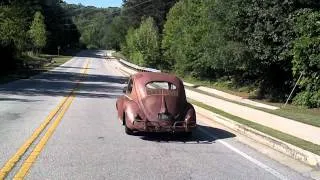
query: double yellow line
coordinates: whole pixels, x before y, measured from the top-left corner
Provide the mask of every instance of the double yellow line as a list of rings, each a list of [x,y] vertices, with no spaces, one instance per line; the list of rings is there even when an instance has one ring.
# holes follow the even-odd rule
[[[34,142],[39,138],[41,134],[46,128],[50,123],[53,119],[54,121],[51,125],[47,130],[38,143],[24,162],[16,174],[15,173],[14,179],[24,179],[29,170],[34,162],[41,152],[52,135],[62,119],[64,115],[70,106],[75,96],[75,92],[79,89],[80,81],[78,81],[75,88],[69,93],[69,95],[62,100],[55,109],[53,109],[43,122],[33,133],[18,150],[6,163],[2,169],[0,169],[0,180],[3,180],[19,161],[21,158],[27,151]],[[88,71],[89,61],[87,60],[85,67],[82,71],[82,76],[86,76]]]

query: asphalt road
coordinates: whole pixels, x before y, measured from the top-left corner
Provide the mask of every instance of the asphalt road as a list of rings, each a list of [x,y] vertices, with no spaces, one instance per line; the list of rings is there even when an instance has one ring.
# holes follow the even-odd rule
[[[117,118],[115,106],[116,98],[122,94],[122,88],[126,79],[123,75],[111,62],[101,58],[102,51],[84,51],[61,67],[59,67],[48,73],[38,75],[30,79],[21,80],[0,86],[0,169],[8,161],[39,126],[49,114],[76,85],[81,84],[75,93],[75,97],[71,105],[64,115],[57,127],[26,175],[25,179],[166,179],[284,179],[307,179],[306,175],[301,174],[263,155],[238,141],[235,137],[236,135],[222,129],[210,127],[199,120],[199,127],[190,139],[166,134],[140,134],[133,136],[126,135],[123,128]],[[12,179],[39,140],[36,140],[8,175],[6,179]],[[85,64],[88,64],[87,75],[82,77]]]

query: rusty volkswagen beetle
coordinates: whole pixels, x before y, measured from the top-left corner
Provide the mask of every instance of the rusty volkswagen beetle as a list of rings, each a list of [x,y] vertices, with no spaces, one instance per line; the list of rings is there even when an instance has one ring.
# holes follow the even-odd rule
[[[125,127],[125,132],[128,134],[132,134],[137,131],[148,132],[164,132],[183,133],[187,135],[190,135],[192,131],[196,126],[196,114],[193,106],[187,102],[183,82],[178,78],[176,76],[164,73],[146,72],[141,72],[131,76],[129,79],[128,84],[123,90],[124,94],[117,99],[116,106],[118,113],[118,117],[120,121]]]

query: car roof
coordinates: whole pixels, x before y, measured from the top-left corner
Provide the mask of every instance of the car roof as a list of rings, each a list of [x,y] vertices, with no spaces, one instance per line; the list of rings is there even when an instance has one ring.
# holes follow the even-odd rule
[[[146,85],[151,82],[159,82],[163,81],[165,82],[169,82],[176,86],[176,90],[178,91],[178,96],[185,99],[185,92],[184,88],[183,83],[179,78],[174,75],[169,74],[165,73],[157,72],[140,72],[131,76],[132,80],[133,78],[135,88],[135,92],[138,94],[140,98],[144,98],[144,97],[148,96]]]
[[[158,81],[162,81],[169,82],[179,87],[182,82],[179,78],[174,75],[166,73],[158,72],[140,72],[131,76],[133,80],[134,80],[136,84],[144,85],[150,82]]]

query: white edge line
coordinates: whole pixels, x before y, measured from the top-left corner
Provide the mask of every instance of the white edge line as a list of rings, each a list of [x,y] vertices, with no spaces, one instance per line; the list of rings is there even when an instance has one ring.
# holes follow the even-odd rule
[[[270,167],[256,159],[255,159],[247,154],[243,152],[226,142],[212,135],[212,134],[205,130],[201,128],[198,128],[199,130],[208,135],[214,138],[214,139],[218,139],[214,142],[218,142],[231,150],[236,153],[248,160],[254,164],[265,170],[273,175],[278,178],[282,180],[288,180],[288,178],[274,169]]]

